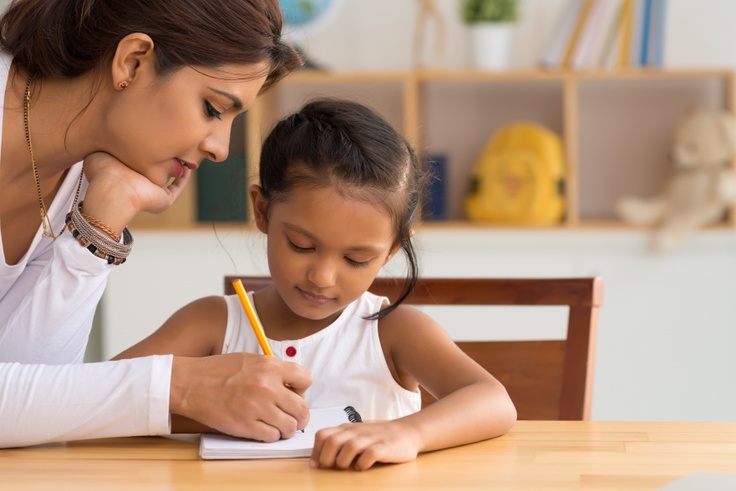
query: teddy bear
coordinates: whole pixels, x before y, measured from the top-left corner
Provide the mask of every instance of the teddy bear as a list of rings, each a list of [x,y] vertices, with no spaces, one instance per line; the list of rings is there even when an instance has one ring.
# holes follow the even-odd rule
[[[617,202],[617,212],[624,221],[631,224],[654,226],[654,233],[650,245],[653,250],[662,252],[674,249],[691,233],[707,224],[722,220],[729,206],[736,201],[736,174],[731,164],[736,142],[736,119],[731,113],[721,110],[698,109],[689,112],[677,126],[670,155],[673,166],[672,173],[661,193],[649,199],[626,197]]]

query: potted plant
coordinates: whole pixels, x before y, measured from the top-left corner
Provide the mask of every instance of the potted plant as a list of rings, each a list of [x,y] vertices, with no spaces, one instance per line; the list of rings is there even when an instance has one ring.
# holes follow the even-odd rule
[[[509,57],[514,24],[518,17],[518,0],[462,0],[462,18],[469,27],[471,47],[475,66],[480,69],[495,70],[507,68]]]

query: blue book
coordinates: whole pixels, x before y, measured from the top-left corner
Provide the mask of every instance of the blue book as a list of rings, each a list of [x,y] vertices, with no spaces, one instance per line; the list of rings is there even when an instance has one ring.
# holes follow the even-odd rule
[[[429,179],[428,193],[423,208],[423,215],[426,220],[443,220],[447,218],[447,208],[446,204],[447,186],[447,170],[446,157],[441,155],[429,156],[427,160]]]
[[[664,59],[665,28],[666,24],[666,0],[651,0],[652,4],[652,8],[650,24],[649,39],[647,54],[647,65],[656,66],[662,66]]]
[[[644,67],[647,63],[647,55],[649,39],[649,33],[651,26],[650,24],[652,4],[651,0],[643,0],[642,12],[639,57],[639,65]]]
[[[632,67],[636,67],[640,66],[640,56],[642,28],[642,21],[644,10],[644,0],[632,0],[631,21],[631,36],[627,56],[628,66]]]

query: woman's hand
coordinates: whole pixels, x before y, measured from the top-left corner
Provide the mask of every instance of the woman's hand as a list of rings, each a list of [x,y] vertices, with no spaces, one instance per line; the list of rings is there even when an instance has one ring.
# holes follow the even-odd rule
[[[159,213],[169,208],[180,195],[191,177],[192,171],[185,167],[182,177],[176,179],[167,187],[158,186],[111,155],[103,152],[97,152],[87,156],[84,161],[84,171],[89,183],[83,206],[85,213],[105,223],[119,234],[140,211]]]
[[[246,353],[232,353],[198,358],[173,357],[170,399],[170,412],[187,417],[223,433],[268,442],[291,437],[296,431],[305,427],[309,419],[309,409],[303,394],[311,384],[312,378],[308,370],[294,363],[285,362],[273,357]]]
[[[337,427],[320,430],[316,435],[315,442],[310,462],[311,467],[364,470],[368,469],[377,462],[388,463],[400,463],[415,460],[421,447],[420,436],[411,425],[406,424],[400,420],[386,422],[348,423]]]

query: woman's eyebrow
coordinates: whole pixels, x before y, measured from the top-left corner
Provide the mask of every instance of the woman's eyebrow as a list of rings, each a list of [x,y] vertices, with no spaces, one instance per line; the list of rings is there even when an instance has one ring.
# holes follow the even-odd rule
[[[212,91],[223,96],[229,98],[233,103],[234,109],[239,110],[243,109],[243,104],[241,100],[237,97],[229,93],[211,87],[207,87]]]

